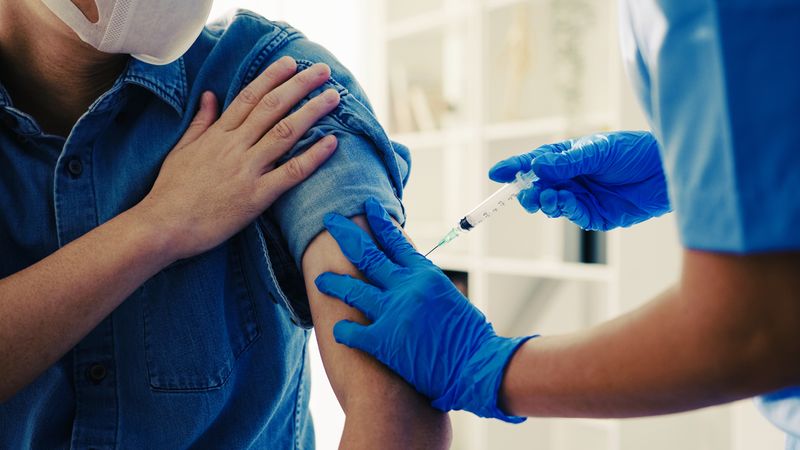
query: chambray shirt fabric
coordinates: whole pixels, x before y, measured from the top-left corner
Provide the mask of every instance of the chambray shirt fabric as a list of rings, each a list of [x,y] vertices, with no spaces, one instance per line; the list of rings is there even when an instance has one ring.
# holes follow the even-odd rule
[[[67,138],[44,134],[34,119],[14,106],[13,99],[0,85],[0,278],[30,266],[134,205],[148,193],[163,161],[192,120],[202,92],[212,90],[227,106],[236,94],[271,63],[286,54],[295,57],[303,68],[320,61],[332,66],[332,78],[322,89],[333,87],[343,95],[340,107],[316,126],[291,152],[297,155],[324,134],[336,134],[340,143],[337,153],[312,178],[292,190],[242,232],[210,252],[171,264],[142,286],[72,350],[25,389],[0,406],[0,449],[53,449],[314,448],[313,428],[308,409],[309,376],[305,353],[311,317],[298,264],[309,241],[323,229],[322,218],[329,210],[352,216],[360,213],[365,199],[376,196],[401,223],[404,219],[400,198],[409,170],[408,150],[389,141],[374,116],[364,93],[347,71],[328,52],[285,24],[271,22],[243,10],[226,21],[208,27],[187,54],[171,65],[153,66],[131,59],[116,83],[90,107]]]
[[[687,248],[738,254],[800,250],[800,151],[796,148],[800,138],[800,84],[797,73],[800,68],[800,3],[794,0],[624,0],[621,8],[623,53],[635,86],[654,131],[659,139],[682,239]],[[771,421],[788,434],[787,449],[800,449],[800,388],[795,387],[758,398],[756,403]]]

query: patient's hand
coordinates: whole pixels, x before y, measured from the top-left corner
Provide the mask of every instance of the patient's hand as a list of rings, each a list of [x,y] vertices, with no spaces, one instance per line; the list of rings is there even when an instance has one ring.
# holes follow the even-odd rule
[[[338,143],[333,135],[323,138],[308,151],[276,168],[276,161],[292,148],[308,129],[339,105],[339,94],[334,90],[329,90],[311,100],[296,112],[286,117],[292,107],[329,79],[330,69],[325,64],[318,64],[296,75],[297,66],[293,59],[287,57],[276,62],[239,94],[227,110],[218,120],[218,102],[212,93],[204,93],[199,113],[181,140],[168,156],[151,191],[135,209],[147,220],[160,225],[162,230],[170,235],[172,259],[189,257],[215,247],[243,228],[271,205],[281,194],[303,181],[328,159]]]

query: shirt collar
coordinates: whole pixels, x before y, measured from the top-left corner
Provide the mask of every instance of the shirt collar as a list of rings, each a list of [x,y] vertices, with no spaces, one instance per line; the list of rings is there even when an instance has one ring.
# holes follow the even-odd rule
[[[186,72],[183,56],[173,63],[159,66],[145,63],[134,58],[131,58],[124,73],[117,83],[139,85],[154,94],[172,107],[182,116],[185,111],[186,99],[188,94]],[[7,108],[12,106],[11,99],[5,87],[0,82],[0,108]]]
[[[149,91],[171,106],[182,116],[185,112],[186,100],[188,95],[186,70],[183,56],[176,61],[166,65],[153,65],[131,58],[127,68],[120,80],[123,84],[133,84],[138,85]]]

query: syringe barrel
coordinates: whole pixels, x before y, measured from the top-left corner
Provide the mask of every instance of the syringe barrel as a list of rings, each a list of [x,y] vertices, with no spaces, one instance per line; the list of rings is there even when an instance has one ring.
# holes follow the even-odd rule
[[[515,199],[520,192],[531,187],[532,183],[538,179],[535,174],[532,172],[519,173],[515,181],[507,184],[502,187],[465,216],[461,221],[459,227],[463,231],[468,231],[475,227],[498,211],[504,206]]]

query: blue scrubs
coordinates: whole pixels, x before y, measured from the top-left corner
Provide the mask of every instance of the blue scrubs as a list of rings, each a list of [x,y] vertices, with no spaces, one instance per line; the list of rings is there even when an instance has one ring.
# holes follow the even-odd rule
[[[682,241],[687,248],[738,254],[800,250],[800,125],[800,4],[795,0],[623,0],[621,7],[623,53],[628,70],[655,134],[662,144],[663,159],[670,186],[670,196],[677,215]],[[787,449],[800,450],[800,387],[762,397],[757,401],[766,416],[789,435]]]

